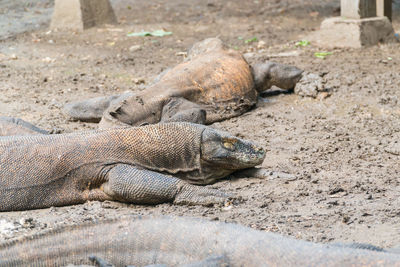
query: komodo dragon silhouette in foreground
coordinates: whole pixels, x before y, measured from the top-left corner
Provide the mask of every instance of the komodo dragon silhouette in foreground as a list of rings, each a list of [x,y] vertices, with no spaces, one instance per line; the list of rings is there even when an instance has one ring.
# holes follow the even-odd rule
[[[198,186],[192,184],[210,184],[238,170],[254,167],[262,163],[265,157],[265,151],[259,146],[251,142],[237,138],[227,133],[203,125],[181,122],[175,123],[163,123],[139,127],[125,127],[67,134],[51,135],[40,134],[36,135],[0,137],[0,211],[23,210],[82,203],[88,200],[115,200],[132,203],[153,204],[168,202],[193,205],[197,204],[208,205],[215,203],[223,203],[229,195],[217,190]],[[253,177],[258,173],[262,175],[262,169],[248,169]]]
[[[104,128],[127,124],[136,126],[161,122],[184,121],[205,124],[209,124],[240,115],[252,108],[256,103],[259,94],[274,85],[282,89],[293,89],[301,77],[303,71],[295,67],[271,62],[260,63],[250,66],[239,52],[225,47],[219,39],[211,38],[195,44],[189,52],[188,60],[180,64],[168,71],[147,88],[139,93],[131,93],[91,99],[85,101],[67,104],[64,109],[69,116],[77,120],[97,122],[101,119],[100,127]]]
[[[153,264],[162,264],[156,266],[189,266],[193,267],[226,266],[244,266],[248,267],[271,266],[380,266],[388,266],[393,267],[400,266],[400,255],[394,253],[352,248],[348,246],[326,245],[297,240],[272,233],[259,231],[238,225],[219,222],[213,222],[196,219],[182,218],[150,218],[142,219],[129,217],[111,221],[106,221],[82,225],[65,227],[15,241],[0,243],[0,266],[66,266],[70,264],[79,265],[88,265],[92,264],[89,258],[102,262],[104,266],[143,266]]]

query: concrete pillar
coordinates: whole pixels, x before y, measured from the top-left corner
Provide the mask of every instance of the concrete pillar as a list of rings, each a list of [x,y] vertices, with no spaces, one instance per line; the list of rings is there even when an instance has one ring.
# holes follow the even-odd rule
[[[313,33],[305,38],[318,46],[330,48],[339,47],[351,47],[356,48],[374,45],[381,43],[397,42],[392,25],[389,19],[391,18],[391,0],[341,0],[341,17],[337,17],[325,19],[321,24],[320,30]]]
[[[359,19],[371,17],[376,17],[377,8],[376,7],[376,0],[341,0],[341,16],[346,18],[353,19]]]
[[[115,15],[109,0],[55,0],[54,10],[50,27],[53,29],[64,29],[81,31],[94,26],[104,24],[113,24],[117,22]]]
[[[377,16],[380,17],[386,16],[391,22],[392,18],[392,0],[376,0],[377,2]]]

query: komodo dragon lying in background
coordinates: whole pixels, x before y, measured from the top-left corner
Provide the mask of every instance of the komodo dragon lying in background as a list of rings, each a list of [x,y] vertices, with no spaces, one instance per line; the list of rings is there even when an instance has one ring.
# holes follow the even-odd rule
[[[220,39],[211,38],[195,44],[189,52],[188,60],[169,70],[150,86],[138,93],[129,93],[107,97],[94,98],[86,101],[67,104],[64,110],[72,118],[84,121],[100,121],[100,127],[104,128],[127,124],[136,126],[161,122],[180,121],[208,124],[241,115],[255,105],[257,101],[258,94],[268,89],[274,85],[283,89],[293,89],[301,77],[302,71],[295,67],[271,62],[260,63],[250,66],[239,52],[225,47]]]
[[[178,204],[200,204],[205,205],[224,202],[228,196],[218,190],[192,185],[193,184],[209,184],[238,170],[254,167],[262,163],[265,157],[265,151],[254,143],[237,138],[227,133],[202,125],[183,122],[179,123],[164,123],[139,127],[128,127],[55,135],[37,135],[0,137],[0,211],[23,210],[82,203],[88,200],[115,200],[132,203],[155,204],[169,201]],[[249,169],[256,173],[263,169]]]
[[[190,266],[194,267],[225,266],[244,266],[248,267],[273,266],[386,266],[394,267],[400,266],[400,255],[388,252],[382,252],[365,249],[359,249],[343,246],[318,244],[285,237],[277,234],[259,231],[238,225],[185,218],[153,218],[141,219],[127,218],[76,226],[65,227],[15,241],[11,241],[0,244],[0,266],[49,266],[86,265],[91,264],[89,257],[98,262],[109,262],[116,266],[143,266],[151,264],[162,264],[156,266]]]

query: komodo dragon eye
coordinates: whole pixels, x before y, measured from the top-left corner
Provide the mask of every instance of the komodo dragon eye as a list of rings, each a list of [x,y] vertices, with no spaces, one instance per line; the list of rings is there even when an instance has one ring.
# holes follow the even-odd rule
[[[227,141],[226,140],[223,144],[224,147],[229,150],[234,151],[235,149],[234,143],[233,145],[231,142]]]

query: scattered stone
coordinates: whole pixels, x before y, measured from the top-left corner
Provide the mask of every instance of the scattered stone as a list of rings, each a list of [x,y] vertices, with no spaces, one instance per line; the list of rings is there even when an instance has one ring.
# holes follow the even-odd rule
[[[261,40],[261,41],[258,42],[257,47],[258,49],[262,49],[266,47],[266,42],[265,42]]]
[[[131,52],[133,52],[141,50],[142,47],[139,45],[134,45],[130,47],[129,50]]]
[[[24,228],[34,228],[35,226],[35,224],[33,218],[22,218],[19,220],[19,224]]]
[[[133,77],[132,82],[139,85],[140,84],[145,84],[145,79],[143,78],[134,78]]]
[[[297,94],[301,96],[305,96],[312,97],[316,98],[320,92],[325,92],[325,94],[319,98],[323,99],[329,96],[326,91],[324,86],[325,82],[323,78],[317,74],[311,73],[305,73],[301,79],[300,80],[296,85],[294,91]]]
[[[178,52],[174,55],[178,56],[182,56],[186,58],[188,54],[186,53],[188,52]]]
[[[341,192],[344,192],[344,189],[340,187],[336,187],[332,189],[328,192],[329,195],[333,195]]]
[[[329,92],[321,92],[317,95],[317,99],[319,100],[323,100],[327,98],[331,95]]]

